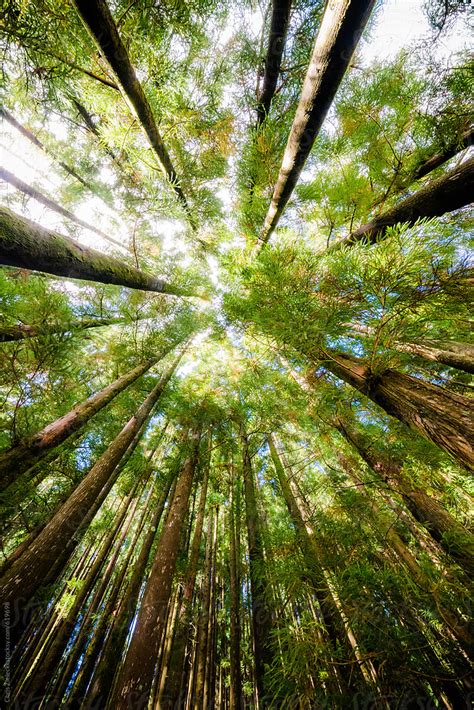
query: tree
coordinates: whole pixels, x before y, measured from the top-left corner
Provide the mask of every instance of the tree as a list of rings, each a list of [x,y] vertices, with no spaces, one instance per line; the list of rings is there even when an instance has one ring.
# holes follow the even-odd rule
[[[445,175],[429,183],[413,194],[402,200],[392,208],[381,214],[366,224],[360,227],[331,248],[337,248],[350,245],[361,240],[372,242],[384,235],[388,227],[400,223],[415,224],[418,219],[442,215],[470,204],[472,200],[472,190],[474,179],[474,159],[471,158],[463,162]]]
[[[387,370],[373,377],[365,364],[355,357],[345,354],[328,352],[324,357],[324,366],[331,372],[370,398],[387,412],[432,441],[457,459],[459,463],[469,469],[474,467],[473,449],[470,441],[471,437],[470,414],[472,403],[470,399],[397,371]]]
[[[281,64],[287,33],[291,7],[291,0],[274,0],[272,3],[272,9],[267,51],[265,58],[265,62],[262,85],[258,92],[257,117],[257,129],[263,122],[270,109],[271,102],[274,97],[280,72]]]
[[[186,512],[197,461],[200,435],[199,429],[189,432],[190,452],[184,464],[175,489],[171,509],[158,545],[134,632],[123,666],[118,678],[114,696],[114,704],[127,707],[131,699],[137,707],[146,707],[153,677],[153,670],[165,625],[165,614],[171,591],[171,586],[177,555],[179,539]]]
[[[97,46],[109,63],[115,75],[120,88],[139,120],[165,174],[177,196],[182,203],[189,217],[191,217],[189,207],[167,150],[164,145],[149,104],[140,83],[132,66],[125,47],[121,40],[112,16],[105,0],[98,0],[93,4],[76,0],[75,5]]]
[[[15,189],[32,198],[54,211],[79,225],[80,226],[94,232],[110,243],[123,248],[122,244],[112,238],[96,227],[76,217],[71,211],[64,208],[56,202],[45,195],[30,185],[21,180],[6,169],[0,168],[0,179],[12,185]]]
[[[311,59],[302,89],[300,100],[283,159],[281,168],[260,238],[264,244],[268,241],[293,191],[322,124],[349,63],[353,52],[368,20],[373,6],[373,2],[355,3],[347,2],[339,2],[336,7],[328,7],[322,20]]]
[[[274,625],[274,614],[269,603],[269,592],[265,579],[265,562],[260,518],[257,503],[257,496],[249,448],[249,441],[244,429],[240,434],[242,442],[242,470],[244,489],[249,561],[249,571],[251,590],[253,641],[255,656],[255,680],[259,702],[264,703],[267,697],[264,679],[266,666],[271,666],[274,657],[273,650],[272,629]]]
[[[403,20],[390,28],[394,45],[380,50],[393,10],[382,4],[371,22],[373,2],[223,2],[37,1],[10,0],[1,22],[4,177],[4,205],[0,209],[0,489],[0,569],[4,704],[38,707],[274,708],[421,707],[468,710],[472,693],[471,573],[473,569],[472,510],[472,352],[470,327],[473,277],[469,239],[472,162],[471,60],[461,46],[467,25],[467,13],[434,7],[427,32],[415,7],[401,9]],[[84,229],[78,242],[53,230],[75,217]],[[419,27],[420,43],[402,35],[405,21]],[[449,57],[443,49],[447,31],[460,40]],[[117,241],[96,251],[99,236]]]
[[[117,259],[81,245],[68,237],[46,230],[30,221],[20,217],[9,210],[3,208],[0,212],[0,264],[22,268],[29,268],[70,278],[76,278],[115,284],[151,291],[176,295],[185,295],[180,289],[167,284],[162,280],[151,276]]]
[[[20,633],[26,621],[24,617],[35,594],[40,587],[54,581],[77,544],[81,533],[92,519],[114,483],[118,464],[131,445],[135,446],[138,440],[134,439],[150,415],[178,364],[176,359],[166,370],[136,413],[125,425],[119,434],[85,477],[69,498],[20,557],[5,574],[0,582],[2,597],[6,603],[13,604],[20,615],[18,623],[15,628],[16,635]]]
[[[127,387],[134,382],[152,367],[159,359],[145,361],[122,376],[84,402],[74,407],[74,409],[50,424],[42,430],[34,434],[18,444],[10,450],[2,454],[0,458],[0,471],[2,475],[2,490],[8,486],[21,475],[27,471],[52,450],[56,448],[77,431]]]

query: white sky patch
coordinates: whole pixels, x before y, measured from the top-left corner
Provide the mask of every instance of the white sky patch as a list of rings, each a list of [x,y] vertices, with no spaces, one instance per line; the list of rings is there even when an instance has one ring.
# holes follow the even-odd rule
[[[359,48],[359,55],[365,66],[376,60],[386,60],[393,59],[401,49],[418,43],[424,40],[428,42],[434,31],[430,28],[421,0],[386,0],[379,11],[374,25],[368,39],[362,42]],[[461,16],[450,30],[437,39],[435,47],[435,55],[438,59],[449,56],[465,48],[469,48],[470,38]]]
[[[1,128],[0,164],[28,185],[36,188],[46,196],[65,207],[58,194],[65,179],[58,171],[54,162],[49,156],[26,139],[13,127],[3,121]],[[74,239],[84,245],[104,251],[110,251],[112,247],[109,242],[94,232],[79,226],[33,199],[25,196],[16,203],[14,209],[27,218],[39,223],[43,227],[70,235],[72,230]],[[80,219],[97,227],[124,245],[125,251],[130,237],[129,230],[122,219],[99,198],[89,193],[84,195],[83,201],[68,209]],[[67,138],[67,132],[59,120],[53,117],[48,122],[48,127],[57,138]],[[0,182],[0,196],[20,197],[21,193],[7,183]]]
[[[217,290],[222,290],[222,285],[219,278],[219,267],[218,260],[213,255],[207,255],[207,263],[209,267],[208,275],[211,281]]]

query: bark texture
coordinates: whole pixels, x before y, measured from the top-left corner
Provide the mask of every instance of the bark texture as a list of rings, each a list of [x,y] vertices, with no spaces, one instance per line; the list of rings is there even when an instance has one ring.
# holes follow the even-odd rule
[[[105,561],[114,546],[115,540],[126,517],[131,502],[137,490],[139,483],[139,478],[119,508],[114,521],[98,550],[93,562],[82,585],[76,595],[73,605],[65,617],[60,620],[54,631],[54,637],[47,651],[40,656],[40,660],[34,674],[27,680],[26,687],[22,688],[16,702],[27,705],[30,701],[34,706],[34,699],[47,689],[55,674],[57,667],[66,648],[68,640],[75,627],[80,622],[83,627],[85,616],[78,622],[81,612],[92,590]],[[58,702],[62,694],[58,694]]]
[[[181,533],[187,513],[194,473],[197,464],[199,445],[199,432],[193,432],[190,437],[192,445],[192,450],[185,462],[177,483],[171,507],[161,535],[140,608],[133,635],[123,666],[119,674],[112,704],[114,708],[146,708],[153,682],[155,664],[158,658],[158,653],[166,625],[166,613],[170,597],[172,584],[177,558]]]
[[[135,614],[141,586],[153,543],[156,538],[158,529],[174,478],[170,476],[165,483],[156,503],[146,534],[141,545],[139,554],[133,568],[131,576],[122,599],[116,607],[113,615],[112,626],[100,659],[93,676],[93,681],[88,695],[91,705],[104,706],[112,689],[114,676],[119,665],[131,620]]]
[[[410,176],[410,182],[420,179],[428,174],[446,162],[451,158],[461,151],[473,145],[474,141],[474,127],[470,127],[464,131],[459,139],[455,140],[448,144],[441,150],[434,153],[419,164],[413,171]]]
[[[472,425],[474,418],[474,403],[471,399],[406,374],[389,369],[374,377],[360,358],[341,353],[331,352],[320,358],[325,368],[364,394],[380,406],[390,415],[395,417],[444,450],[466,468],[474,471],[474,443]]]
[[[124,322],[124,319],[102,318],[97,318],[93,319],[84,319],[66,324],[52,324],[30,325],[22,323],[11,325],[0,325],[0,342],[8,342],[50,335],[52,334],[74,332],[86,329],[105,326]]]
[[[446,341],[432,341],[422,340],[417,342],[397,342],[392,345],[396,350],[423,358],[423,359],[449,366],[456,369],[472,374],[474,374],[474,346],[467,343],[462,343]]]
[[[410,354],[434,362],[452,367],[456,369],[464,371],[470,374],[474,374],[474,346],[468,343],[464,343],[453,341],[443,341],[422,339],[417,341],[395,341],[390,343],[390,347],[400,352]],[[348,326],[358,337],[360,334],[370,336],[374,334],[374,329],[370,327],[361,325],[357,323],[349,323]]]
[[[373,0],[341,0],[335,3],[328,3],[319,29],[309,67],[303,84],[301,96],[288,140],[279,174],[271,202],[260,237],[261,242],[265,244],[271,236],[296,185],[302,170],[348,66],[355,48],[368,20],[374,4]]]
[[[79,14],[98,49],[108,62],[122,93],[132,111],[137,118],[166,176],[187,213],[191,217],[190,210],[170,157],[161,136],[149,103],[132,65],[125,46],[120,37],[112,15],[105,0],[74,0],[74,4]]]
[[[232,490],[232,497],[230,503],[229,525],[230,543],[229,557],[230,585],[230,691],[229,704],[230,710],[242,710],[244,703],[242,692],[241,647],[240,597],[240,542],[236,520],[240,515],[239,499],[235,494],[236,485],[234,480]]]
[[[68,278],[73,278],[119,285],[131,288],[174,295],[187,295],[181,289],[143,272],[114,257],[108,256],[94,249],[86,247],[71,239],[56,232],[45,229],[3,207],[0,210],[0,264],[39,271]]]
[[[194,533],[189,556],[189,560],[184,582],[182,596],[177,614],[176,631],[173,644],[167,680],[164,692],[164,698],[166,702],[166,707],[179,707],[182,700],[180,696],[181,684],[185,659],[186,645],[191,632],[192,614],[192,603],[198,567],[205,511],[209,474],[209,465],[207,465],[203,477]]]

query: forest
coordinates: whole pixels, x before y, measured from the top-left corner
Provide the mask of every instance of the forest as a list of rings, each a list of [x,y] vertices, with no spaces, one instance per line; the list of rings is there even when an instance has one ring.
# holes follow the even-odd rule
[[[469,3],[453,0],[1,0],[0,5],[0,191],[0,657],[3,707],[24,710],[213,710],[470,710],[474,698],[472,613],[474,460],[473,222],[474,168],[473,61],[469,49]]]

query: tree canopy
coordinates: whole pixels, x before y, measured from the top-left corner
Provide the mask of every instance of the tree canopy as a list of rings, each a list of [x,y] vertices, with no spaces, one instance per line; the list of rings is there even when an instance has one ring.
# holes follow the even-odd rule
[[[243,709],[248,708],[471,708],[472,611],[470,583],[474,568],[472,517],[474,446],[471,232],[474,177],[471,57],[462,43],[467,33],[467,5],[440,1],[400,10],[393,48],[383,46],[396,2],[307,0],[151,2],[143,0],[12,0],[0,11],[2,160],[0,168],[0,493],[3,698],[8,707]],[[415,38],[403,41],[403,22],[421,25]]]

